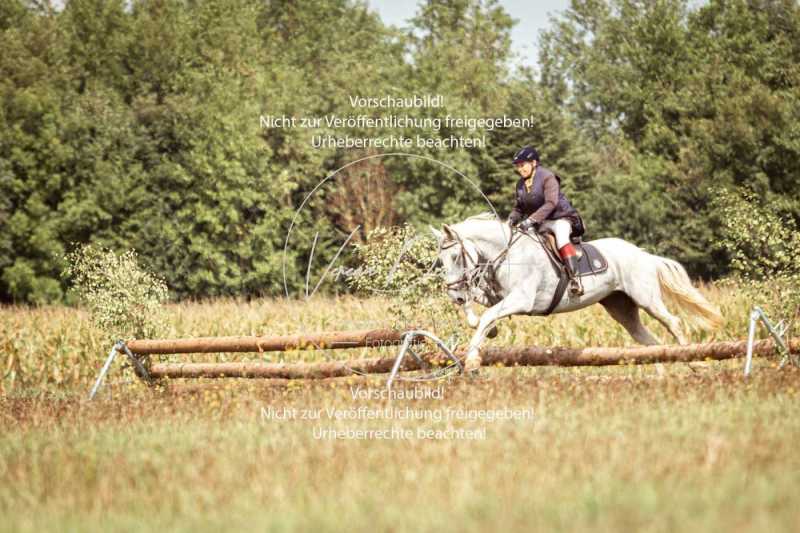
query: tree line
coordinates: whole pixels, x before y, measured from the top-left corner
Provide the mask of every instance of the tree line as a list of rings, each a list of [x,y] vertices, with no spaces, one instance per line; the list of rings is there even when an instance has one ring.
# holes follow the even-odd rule
[[[59,7],[44,1],[0,0],[0,300],[43,304],[65,298],[64,256],[78,244],[90,242],[117,250],[136,249],[148,268],[163,275],[177,297],[277,295],[302,288],[313,247],[312,274],[317,280],[344,241],[363,242],[374,227],[407,223],[420,228],[487,210],[485,195],[504,217],[513,203],[512,153],[525,143],[538,146],[544,163],[563,177],[563,186],[586,220],[589,238],[617,236],[684,263],[693,275],[712,279],[726,274],[731,267],[715,197],[720,190],[746,188],[759,205],[787,220],[800,221],[800,7],[791,0],[713,0],[698,6],[685,0],[576,0],[542,32],[538,62],[521,65],[509,46],[513,20],[496,0],[426,0],[406,28],[386,26],[366,3],[351,0],[69,0]],[[343,134],[325,128],[262,128],[261,115],[310,116],[352,113],[351,96],[443,95],[444,109],[411,108],[411,116],[533,116],[537,127],[491,129],[484,147],[448,150],[414,148],[415,157],[380,158],[376,152],[311,147],[310,135]],[[468,128],[390,132],[396,134],[469,135]],[[382,132],[351,128],[347,135],[375,136]],[[331,179],[309,196],[334,171],[360,158]],[[457,169],[479,186],[473,188],[448,167]]]

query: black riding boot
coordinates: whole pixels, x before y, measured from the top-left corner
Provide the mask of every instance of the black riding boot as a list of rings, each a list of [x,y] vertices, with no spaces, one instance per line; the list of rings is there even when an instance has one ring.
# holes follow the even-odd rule
[[[579,296],[584,294],[584,290],[580,278],[577,274],[578,270],[578,257],[573,255],[567,258],[565,262],[566,270],[570,280],[569,285],[570,292],[574,295]]]

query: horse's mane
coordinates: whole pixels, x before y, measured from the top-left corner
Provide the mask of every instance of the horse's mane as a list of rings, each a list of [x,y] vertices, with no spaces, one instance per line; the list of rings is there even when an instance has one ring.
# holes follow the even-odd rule
[[[452,226],[458,232],[465,236],[486,238],[490,235],[495,235],[495,231],[499,229],[502,235],[503,231],[501,228],[505,227],[501,219],[494,212],[485,212],[471,216],[462,221],[457,223]]]
[[[499,220],[495,213],[487,212],[480,213],[476,215],[471,216],[464,220],[464,222],[471,220]]]

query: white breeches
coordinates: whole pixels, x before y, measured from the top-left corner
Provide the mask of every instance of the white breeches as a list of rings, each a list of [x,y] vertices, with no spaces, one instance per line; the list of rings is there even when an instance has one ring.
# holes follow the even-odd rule
[[[566,219],[557,219],[555,220],[545,220],[540,226],[541,228],[548,229],[554,233],[555,235],[557,247],[559,250],[564,246],[570,243],[571,223]]]

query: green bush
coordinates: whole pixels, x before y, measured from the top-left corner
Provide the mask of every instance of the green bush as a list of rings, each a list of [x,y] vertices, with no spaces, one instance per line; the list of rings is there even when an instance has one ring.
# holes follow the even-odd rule
[[[17,301],[25,301],[39,305],[57,301],[62,297],[61,287],[56,280],[46,277],[38,276],[29,261],[22,259],[17,259],[13,265],[5,270],[2,275],[2,280],[6,285],[12,298]]]
[[[443,274],[437,260],[437,243],[432,235],[418,233],[413,226],[407,224],[401,227],[384,228],[380,227],[370,232],[365,243],[355,246],[360,267],[347,279],[350,287],[363,294],[382,294],[390,299],[390,308],[396,318],[396,327],[429,327],[441,335],[452,334],[461,328],[455,308],[446,297]],[[411,323],[412,319],[417,321],[419,316],[425,316],[425,324]]]
[[[714,191],[715,198],[714,202],[719,214],[723,239],[719,245],[729,256],[733,273],[751,297],[752,304],[761,306],[770,316],[794,321],[800,314],[800,263],[797,259],[797,254],[800,249],[800,236],[797,225],[789,215],[782,216],[774,205],[762,205],[752,192],[746,190],[730,191],[721,189]]]

